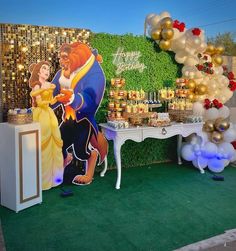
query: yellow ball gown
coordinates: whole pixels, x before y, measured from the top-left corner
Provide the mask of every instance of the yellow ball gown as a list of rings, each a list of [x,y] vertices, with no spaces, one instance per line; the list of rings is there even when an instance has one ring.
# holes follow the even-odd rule
[[[62,141],[57,118],[53,111],[49,105],[53,99],[53,90],[56,86],[51,83],[50,88],[44,89],[39,89],[31,92],[32,98],[37,97],[36,102],[37,106],[33,108],[33,120],[40,123],[41,131],[41,153],[42,175],[42,189],[46,190],[56,186],[62,183],[63,179],[63,174],[64,170],[63,165],[63,160],[62,149],[63,141]]]

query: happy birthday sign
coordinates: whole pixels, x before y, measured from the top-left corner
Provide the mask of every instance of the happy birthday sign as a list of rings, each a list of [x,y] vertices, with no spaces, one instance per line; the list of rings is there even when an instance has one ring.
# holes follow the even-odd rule
[[[116,74],[118,75],[122,73],[123,71],[134,70],[138,70],[141,74],[143,71],[146,67],[144,64],[139,62],[139,59],[141,55],[141,51],[124,52],[124,49],[120,47],[116,50],[118,51],[114,54],[113,55],[113,64],[117,66]]]

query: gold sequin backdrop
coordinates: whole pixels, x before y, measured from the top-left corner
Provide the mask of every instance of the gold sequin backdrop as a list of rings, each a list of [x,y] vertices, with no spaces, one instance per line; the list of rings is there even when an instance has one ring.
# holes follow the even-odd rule
[[[28,70],[30,64],[45,60],[50,62],[52,66],[51,69],[51,76],[49,80],[51,80],[59,68],[58,51],[60,47],[63,43],[69,43],[77,41],[81,41],[89,44],[90,30],[65,28],[42,26],[22,25],[4,24],[0,24],[0,102],[0,122],[7,120],[6,119],[8,109],[17,108],[26,108],[31,107],[31,101],[29,93],[30,89],[28,85],[30,74]]]

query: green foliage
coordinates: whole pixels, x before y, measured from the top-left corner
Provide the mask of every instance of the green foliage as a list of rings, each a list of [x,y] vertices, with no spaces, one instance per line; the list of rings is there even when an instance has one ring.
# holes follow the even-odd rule
[[[219,34],[216,37],[210,38],[209,37],[207,41],[214,44],[216,46],[222,45],[226,48],[225,49],[224,55],[232,56],[236,56],[236,45],[235,40],[236,34],[231,32],[225,32],[227,33]]]
[[[124,71],[119,77],[125,78],[126,82],[126,89],[142,89],[145,91],[155,91],[164,86],[172,86],[176,78],[181,76],[181,67],[176,64],[173,53],[161,51],[156,43],[149,39],[142,36],[134,36],[130,34],[122,35],[115,35],[100,33],[92,35],[91,42],[92,47],[98,49],[99,54],[103,56],[103,61],[102,65],[107,81],[106,91],[100,108],[96,117],[98,123],[106,122],[106,118],[108,102],[108,92],[110,88],[110,80],[115,77],[116,66],[113,63],[113,55],[119,47],[123,48],[124,52],[141,51],[141,56],[138,61],[148,67],[141,73],[137,70]],[[173,139],[163,140],[158,140],[148,139],[141,143],[127,142],[122,149],[122,166],[134,166],[147,164],[165,160],[171,157],[169,153],[172,152],[175,147],[173,143]],[[114,165],[113,152],[113,147],[110,143],[109,160],[109,166]]]

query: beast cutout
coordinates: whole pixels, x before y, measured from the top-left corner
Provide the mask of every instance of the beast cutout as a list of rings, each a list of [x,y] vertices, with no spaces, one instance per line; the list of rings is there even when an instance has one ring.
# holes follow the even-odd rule
[[[54,91],[55,103],[53,106],[54,109],[60,105],[63,107],[63,120],[60,126],[62,141],[63,139],[63,146],[64,168],[71,162],[74,157],[85,162],[86,164],[86,170],[84,175],[78,175],[74,177],[73,182],[75,184],[82,185],[91,183],[93,176],[98,156],[100,156],[99,163],[100,165],[106,156],[108,151],[108,144],[102,133],[99,132],[97,124],[95,120],[95,115],[103,97],[105,88],[105,77],[102,69],[100,65],[102,59],[100,55],[98,55],[96,50],[92,51],[90,49],[87,45],[79,42],[77,42],[70,44],[63,44],[60,49],[59,54],[59,60],[61,69],[57,72],[52,82],[57,86]],[[68,152],[69,148],[73,149],[73,154]]]

